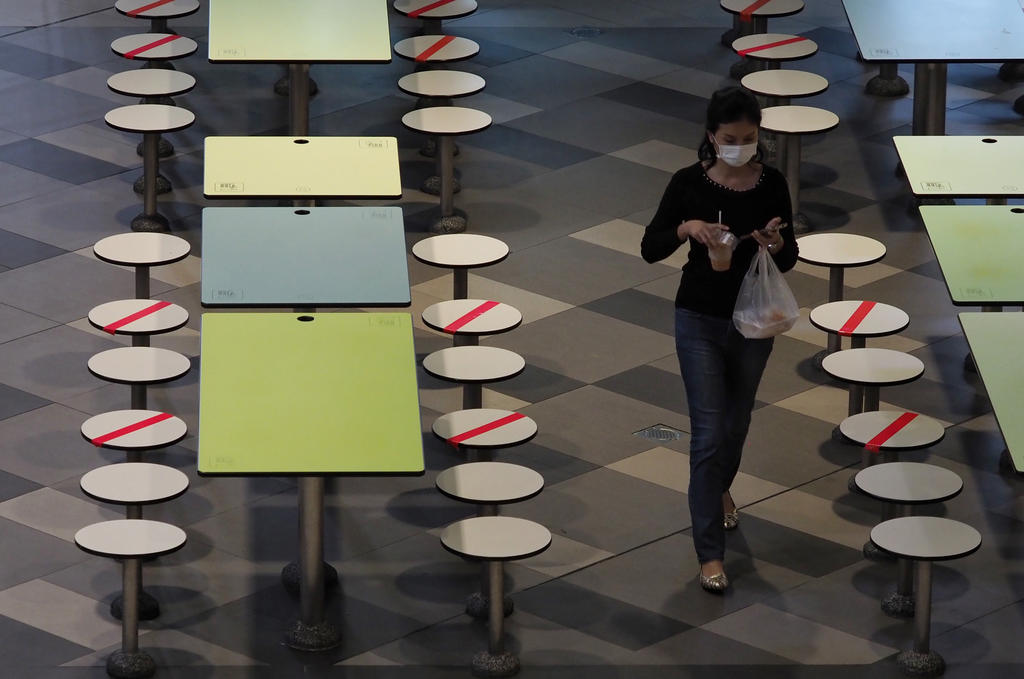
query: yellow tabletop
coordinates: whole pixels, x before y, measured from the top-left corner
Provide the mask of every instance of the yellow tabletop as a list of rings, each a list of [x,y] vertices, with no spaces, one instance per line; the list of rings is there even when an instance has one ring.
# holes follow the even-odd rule
[[[1008,197],[1024,195],[1024,163],[1020,162],[1024,151],[1024,137],[1020,136],[895,136],[893,139],[914,194],[920,196],[971,197]]]
[[[391,44],[388,19],[388,3],[381,0],[301,0],[254,2],[250,0],[211,0],[209,12],[209,48],[208,57],[211,62],[384,63],[391,61]]]
[[[282,199],[375,198],[400,198],[402,191],[399,172],[398,143],[394,137],[290,137],[251,136],[247,137],[207,137],[205,141],[204,180],[204,195],[209,198],[278,198]]]

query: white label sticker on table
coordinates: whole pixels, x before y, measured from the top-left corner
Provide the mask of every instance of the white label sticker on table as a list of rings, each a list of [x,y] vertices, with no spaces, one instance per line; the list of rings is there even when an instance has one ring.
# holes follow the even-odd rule
[[[928,192],[943,191],[952,191],[951,186],[948,182],[934,181],[923,181],[921,184],[923,190]]]
[[[223,181],[215,183],[215,192],[244,192],[244,183],[240,182],[234,182]]]
[[[899,56],[898,50],[893,48],[872,48],[869,52],[870,56],[876,58],[895,58]]]
[[[359,147],[361,148],[373,150],[383,150],[388,148],[388,140],[381,140],[361,139],[359,142]]]
[[[244,58],[246,53],[245,48],[222,48],[218,50],[218,57],[235,58]]]

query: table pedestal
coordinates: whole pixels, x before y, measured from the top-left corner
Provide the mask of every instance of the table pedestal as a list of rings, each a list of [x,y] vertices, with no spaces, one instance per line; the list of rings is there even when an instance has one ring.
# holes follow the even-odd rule
[[[291,89],[289,67],[285,65],[286,72],[275,84],[273,88],[276,95],[288,97]],[[318,92],[318,85],[312,78],[308,78],[308,91],[310,96],[315,96]]]
[[[945,663],[942,657],[930,649],[931,592],[932,588],[932,565],[930,561],[917,561],[916,566],[917,579],[915,596],[914,633],[913,650],[901,652],[897,657],[897,665],[907,674],[920,677],[938,676],[945,671]]]
[[[914,584],[914,573],[913,562],[907,559],[898,559],[898,575],[896,591],[886,596],[881,603],[881,608],[888,616],[907,618],[914,617],[915,613]],[[910,506],[902,506],[899,516],[910,516]]]
[[[947,67],[946,63],[924,62],[915,64],[915,94],[913,108],[913,135],[922,135],[941,136],[945,134]]]
[[[501,606],[498,602],[502,599],[504,590],[503,565],[502,561],[492,561],[485,564],[489,572],[489,597],[490,605],[488,611],[488,650],[477,653],[472,659],[472,673],[479,677],[503,677],[510,676],[518,672],[520,663],[517,657],[504,649],[504,614]]]
[[[777,133],[777,142],[780,153],[780,166],[784,167],[784,172],[788,185],[792,209],[794,232],[798,234],[805,233],[811,230],[806,218],[800,211],[800,176],[801,154],[801,136],[797,134],[787,134]]]
[[[481,567],[481,588],[479,592],[475,592],[467,598],[465,610],[466,614],[478,620],[488,620],[490,615],[490,601],[493,594],[491,586],[491,564],[483,563]],[[504,594],[503,588],[500,588],[500,595],[502,602],[501,608],[503,617],[510,616],[514,609],[514,605],[512,599]],[[498,505],[479,505],[477,516],[497,516],[499,512]]]
[[[909,94],[909,84],[898,73],[898,62],[880,64],[879,74],[870,79],[865,86],[865,93],[873,96],[892,97],[903,96]]]
[[[453,269],[453,299],[468,299],[468,269],[463,267]]]
[[[122,560],[123,578],[123,597],[124,603],[122,621],[122,647],[107,658],[106,669],[109,675],[121,679],[135,679],[152,676],[156,670],[155,663],[149,655],[139,650],[138,643],[138,626],[139,618],[138,597],[141,579],[141,560],[137,558],[127,558]]]
[[[844,288],[845,268],[840,266],[829,266],[828,303],[842,301],[844,297]],[[841,350],[841,335],[829,333],[827,337],[827,349],[818,352],[813,358],[814,365],[820,369],[824,358],[830,354]],[[854,384],[850,388],[851,407],[852,411],[854,400]],[[862,403],[862,397],[858,396],[857,404]],[[851,343],[856,342],[858,338],[852,338]],[[860,348],[854,344],[851,348]],[[791,195],[794,189],[790,188]],[[863,337],[858,340],[863,341]],[[851,411],[851,415],[856,413]]]
[[[309,100],[310,96],[309,73],[309,64],[299,63],[288,64],[289,94],[289,116],[291,135],[299,137],[309,136]]]
[[[454,206],[455,180],[454,171],[454,138],[449,135],[439,135],[437,139],[437,150],[436,157],[438,174],[440,178],[439,194],[440,200],[440,218],[432,225],[431,230],[437,234],[458,233],[466,231],[467,220],[464,215],[456,213]]]
[[[159,145],[160,135],[156,133],[145,133],[143,139],[144,152],[143,157],[144,166],[143,183],[143,213],[132,219],[131,225],[132,231],[156,232],[169,231],[169,221],[157,212],[157,185],[159,169]]]

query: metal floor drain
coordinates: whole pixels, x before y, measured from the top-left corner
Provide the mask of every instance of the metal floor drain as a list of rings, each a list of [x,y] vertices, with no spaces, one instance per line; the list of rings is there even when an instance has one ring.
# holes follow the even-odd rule
[[[591,38],[596,37],[602,34],[603,30],[597,27],[585,26],[570,28],[568,32],[576,38]]]
[[[667,425],[661,424],[656,424],[636,432],[632,435],[655,441],[664,442],[676,440],[682,438],[683,432]]]

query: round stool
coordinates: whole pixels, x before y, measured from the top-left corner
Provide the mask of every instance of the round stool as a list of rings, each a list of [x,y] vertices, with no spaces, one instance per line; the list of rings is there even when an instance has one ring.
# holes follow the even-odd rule
[[[877,465],[860,471],[854,478],[855,488],[866,495],[887,504],[882,517],[883,521],[900,516],[909,516],[913,505],[941,503],[958,495],[963,490],[963,480],[956,474],[943,468],[927,464],[903,462],[892,462]],[[900,617],[910,617],[914,616],[913,572],[909,561],[902,559],[898,561],[899,569],[897,590],[883,598],[880,608],[889,615]],[[869,540],[864,546],[863,551],[866,558],[876,561],[879,554],[878,548]]]
[[[110,90],[118,94],[140,98],[139,103],[153,104],[176,105],[172,97],[189,92],[195,87],[196,80],[193,76],[173,70],[155,69],[138,69],[114,74],[108,78],[107,85]],[[164,158],[173,155],[174,149],[171,143],[161,137],[158,142],[158,156]],[[157,194],[168,192],[172,189],[164,177],[158,177]],[[143,193],[144,187],[141,177],[133,187],[137,193]],[[140,142],[137,148],[137,155],[144,156],[144,144]]]
[[[186,534],[180,528],[161,522],[137,519],[107,521],[86,526],[75,534],[75,544],[87,553],[121,560],[123,569],[122,592],[124,607],[122,618],[122,647],[107,658],[106,669],[109,675],[118,679],[137,679],[153,676],[156,668],[152,657],[138,648],[138,603],[140,589],[142,560],[171,553],[183,547],[186,541]]]
[[[466,519],[446,527],[441,536],[441,542],[445,549],[465,558],[485,562],[489,573],[488,650],[477,653],[472,660],[472,674],[481,677],[503,677],[517,674],[520,664],[518,658],[506,650],[504,644],[504,614],[500,602],[504,597],[504,577],[503,562],[528,558],[541,553],[551,545],[551,534],[546,528],[534,522],[523,519],[500,516],[486,516]]]
[[[435,70],[427,70],[413,73],[403,77],[398,82],[399,89],[408,94],[418,97],[416,109],[434,106],[451,106],[453,99],[472,95],[483,90],[486,84],[483,78],[474,74],[461,71]],[[429,137],[420,150],[420,154],[429,157],[436,157],[437,143],[433,137]],[[440,188],[439,179],[432,177],[421,186],[421,190],[432,195],[439,195]],[[458,193],[461,189],[460,182],[456,178],[453,183],[453,192]],[[457,144],[452,147],[454,155],[459,156],[459,149]],[[433,68],[428,64],[425,68]]]
[[[525,368],[525,360],[519,355],[511,351],[495,347],[475,346],[458,346],[444,349],[434,352],[425,357],[423,363],[424,370],[429,374],[439,379],[463,384],[463,409],[482,408],[482,384],[507,380],[521,373]]]
[[[465,17],[477,11],[477,0],[448,0],[441,2],[434,0],[395,0],[393,6],[396,11],[411,18],[418,18],[423,21],[423,34],[441,32],[442,21]]]
[[[771,33],[760,33],[737,38],[731,45],[741,59],[730,67],[729,75],[732,79],[740,80],[746,75],[756,70],[780,68],[782,62],[793,61],[808,58],[817,53],[818,47],[814,41],[802,36]]]
[[[167,265],[183,260],[190,254],[191,244],[184,239],[174,235],[155,233],[125,233],[103,238],[94,245],[93,254],[102,261],[120,266],[135,267],[135,297],[139,299],[150,298],[150,286],[149,271],[150,267]]]
[[[148,346],[150,335],[167,333],[181,328],[188,322],[189,314],[183,307],[164,301],[154,301],[147,299],[125,299],[106,303],[93,308],[88,315],[89,324],[113,335],[118,334],[131,335],[133,346]]]
[[[879,407],[879,389],[883,386],[894,386],[911,382],[919,378],[924,373],[924,366],[921,360],[910,354],[893,350],[877,348],[858,348],[838,351],[827,356],[822,363],[822,368],[828,375],[849,385],[849,415],[854,415],[864,412],[877,411]]]
[[[932,585],[932,562],[950,560],[967,556],[977,551],[981,544],[981,537],[977,530],[960,522],[943,518],[920,516],[894,518],[876,526],[871,532],[871,540],[878,548],[899,558],[914,562],[916,571],[914,626],[915,630],[913,648],[897,655],[897,663],[906,674],[916,676],[937,676],[945,670],[945,662],[939,654],[930,650],[931,595]]]
[[[167,26],[167,20],[188,16],[197,12],[200,6],[198,0],[165,0],[161,1],[145,0],[117,0],[114,10],[129,17],[150,20],[150,33],[174,33]]]
[[[797,70],[769,69],[771,70],[756,71],[744,76],[740,82],[743,87],[755,94],[767,98],[770,106],[789,105],[790,99],[807,97],[819,94],[827,90],[829,86],[828,80],[818,74]]]
[[[147,33],[125,36],[114,40],[111,44],[111,50],[120,56],[133,60],[137,59],[145,62],[143,68],[159,68],[173,70],[172,61],[178,59],[189,56],[197,51],[199,45],[192,39],[172,33]]]
[[[880,261],[886,254],[885,245],[874,239],[853,234],[839,233],[825,233],[805,236],[797,240],[800,261],[817,266],[829,267],[828,302],[835,302],[843,300],[844,273],[846,268],[866,266]],[[827,353],[838,351],[841,346],[840,336],[837,334],[829,336]]]
[[[394,51],[400,57],[423,64],[456,62],[468,59],[477,55],[480,49],[478,43],[466,38],[436,34],[430,34],[404,39],[394,45]]]
[[[105,121],[110,127],[123,131],[143,134],[143,159],[144,163],[143,184],[144,212],[133,219],[131,224],[133,231],[166,231],[169,227],[168,220],[157,212],[157,182],[159,174],[159,140],[161,134],[185,129],[194,123],[195,117],[193,113],[179,107],[156,104],[140,104],[117,108],[105,114]]]
[[[810,324],[829,335],[829,346],[831,350],[838,350],[841,346],[842,337],[849,337],[851,341],[851,348],[864,348],[867,338],[887,336],[899,333],[909,325],[909,315],[897,307],[871,301],[841,300],[817,306],[810,313]],[[828,352],[819,353],[819,363]]]
[[[532,439],[536,434],[538,429],[535,421],[530,417],[511,411],[498,409],[474,408],[450,412],[437,418],[432,425],[432,431],[439,438],[455,447],[462,445],[472,450],[506,448],[522,444]]]
[[[770,0],[758,2],[754,0],[720,0],[720,5],[723,10],[733,15],[733,27],[721,35],[721,43],[725,46],[730,46],[734,40],[743,36],[767,32],[767,19],[771,17],[777,18],[793,15],[803,10],[804,6],[803,0]]]
[[[457,233],[465,231],[467,219],[463,214],[456,214],[453,202],[454,190],[454,136],[476,133],[486,129],[492,125],[492,117],[484,112],[469,108],[450,106],[438,106],[414,110],[403,116],[402,123],[409,129],[437,137],[436,167],[437,177],[428,179],[425,186],[429,187],[432,181],[437,187],[440,200],[440,218],[432,225],[431,230],[435,233]]]
[[[946,433],[943,425],[935,419],[917,413],[904,411],[882,411],[874,410],[851,415],[844,419],[837,428],[842,439],[864,446],[862,465],[865,469],[874,464],[879,457],[885,460],[893,461],[898,452],[925,448],[940,442]],[[854,491],[855,485],[851,477],[849,488]]]
[[[422,314],[422,319],[427,326],[435,330],[453,335],[454,345],[478,345],[480,336],[505,333],[517,328],[522,322],[522,314],[513,306],[499,302],[474,299],[459,299],[439,302],[425,309]]]
[[[497,516],[499,505],[521,502],[538,495],[544,487],[543,477],[535,471],[520,465],[492,462],[472,462],[455,466],[444,471],[435,479],[436,486],[441,493],[456,500],[478,505],[478,516]],[[468,596],[465,612],[473,618],[485,620],[489,617],[489,570],[485,565],[481,574],[481,590]],[[512,599],[505,595],[503,603],[503,615],[507,617],[513,612],[514,606]]]
[[[146,347],[122,347],[101,352],[91,357],[88,362],[88,370],[98,378],[115,383],[131,385],[131,409],[136,410],[145,410],[147,399],[146,389],[148,385],[169,382],[186,374],[192,368],[189,359],[182,354],[165,349]]]
[[[807,219],[800,211],[800,184],[801,136],[808,134],[820,134],[835,128],[839,123],[839,116],[829,111],[814,107],[788,105],[763,108],[762,114],[761,128],[779,136],[780,142],[778,146],[778,164],[783,168],[787,181],[790,195],[793,217],[793,226],[796,233],[804,233],[810,229]]]
[[[423,239],[413,245],[412,254],[417,260],[429,265],[453,269],[453,299],[464,299],[468,298],[468,270],[498,263],[507,258],[510,252],[509,246],[502,241],[492,237],[473,234],[450,234],[435,236]]]
[[[187,433],[187,424],[180,418],[163,412],[148,410],[119,410],[99,414],[87,419],[80,427],[82,437],[97,447],[127,451],[129,463],[140,461],[142,451],[157,449],[172,445],[184,439]]]

